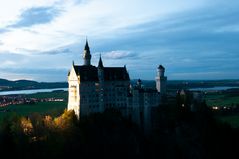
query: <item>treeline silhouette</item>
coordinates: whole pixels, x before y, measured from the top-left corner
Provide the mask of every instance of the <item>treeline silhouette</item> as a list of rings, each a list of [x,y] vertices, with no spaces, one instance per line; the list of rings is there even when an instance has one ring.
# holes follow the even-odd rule
[[[142,129],[130,121],[122,117],[118,110],[110,109],[102,113],[93,114],[86,118],[81,119],[78,121],[73,111],[66,111],[58,117],[54,118],[50,116],[42,116],[38,114],[33,114],[27,117],[21,117],[17,115],[12,115],[5,118],[0,127],[0,154],[9,158],[13,157],[26,159],[31,158],[37,159],[44,158],[91,158],[95,157],[100,158],[137,158],[141,159],[146,158],[186,159],[239,158],[238,150],[239,142],[239,129],[233,129],[227,124],[216,121],[208,108],[204,105],[205,109],[200,109],[200,111],[192,112],[187,109],[182,109],[179,102],[174,101],[169,104],[161,105],[156,111],[158,123],[156,128],[149,134],[145,135]]]

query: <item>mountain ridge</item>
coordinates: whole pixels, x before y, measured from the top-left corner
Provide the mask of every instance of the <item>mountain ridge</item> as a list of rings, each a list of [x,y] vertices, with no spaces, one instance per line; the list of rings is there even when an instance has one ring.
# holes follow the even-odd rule
[[[67,88],[68,86],[67,82],[39,82],[31,80],[26,80],[24,79],[12,81],[10,80],[0,78],[0,91],[17,90],[35,89],[55,88]]]

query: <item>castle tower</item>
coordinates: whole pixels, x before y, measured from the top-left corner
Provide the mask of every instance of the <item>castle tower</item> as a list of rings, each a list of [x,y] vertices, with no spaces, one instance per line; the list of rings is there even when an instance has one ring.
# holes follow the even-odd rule
[[[141,79],[138,79],[137,82],[137,86],[138,88],[142,88],[142,83]]]
[[[165,94],[166,94],[166,90],[167,78],[168,77],[164,76],[165,69],[162,65],[158,65],[160,66],[157,68],[156,85],[157,91],[161,93],[162,95]]]
[[[91,58],[90,49],[88,44],[88,40],[86,38],[86,42],[83,54],[84,65],[86,66],[90,66],[91,64]]]
[[[103,63],[101,58],[101,54],[100,56],[100,59],[99,60],[97,69],[98,71],[99,87],[100,92],[99,97],[99,104],[100,112],[103,112],[104,110],[104,68]]]

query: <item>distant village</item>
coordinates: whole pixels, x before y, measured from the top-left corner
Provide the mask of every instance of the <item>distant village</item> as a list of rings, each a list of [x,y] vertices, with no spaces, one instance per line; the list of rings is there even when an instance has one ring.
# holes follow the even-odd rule
[[[0,96],[0,107],[6,107],[11,105],[28,104],[33,104],[41,102],[61,102],[65,100],[62,98],[31,98],[27,97],[24,95],[6,95],[4,96]]]

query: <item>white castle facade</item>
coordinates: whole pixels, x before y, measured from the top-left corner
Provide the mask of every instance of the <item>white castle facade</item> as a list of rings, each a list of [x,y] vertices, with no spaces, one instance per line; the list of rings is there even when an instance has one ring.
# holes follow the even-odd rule
[[[103,62],[101,57],[99,58],[98,67],[91,65],[91,57],[90,50],[87,40],[83,54],[84,65],[78,65],[72,64],[72,67],[68,74],[68,86],[69,84],[68,93],[68,110],[74,110],[78,118],[79,119],[87,116],[93,113],[103,112],[107,109],[112,108],[119,110],[123,116],[130,119],[137,124],[142,127],[145,131],[149,131],[153,126],[153,116],[155,108],[159,107],[162,95],[166,94],[166,87],[167,77],[164,76],[165,69],[161,64],[157,69],[156,84],[156,88],[144,88],[142,85],[141,80],[138,80],[136,85],[132,86],[130,83],[130,78],[128,73],[126,67],[104,67]]]

